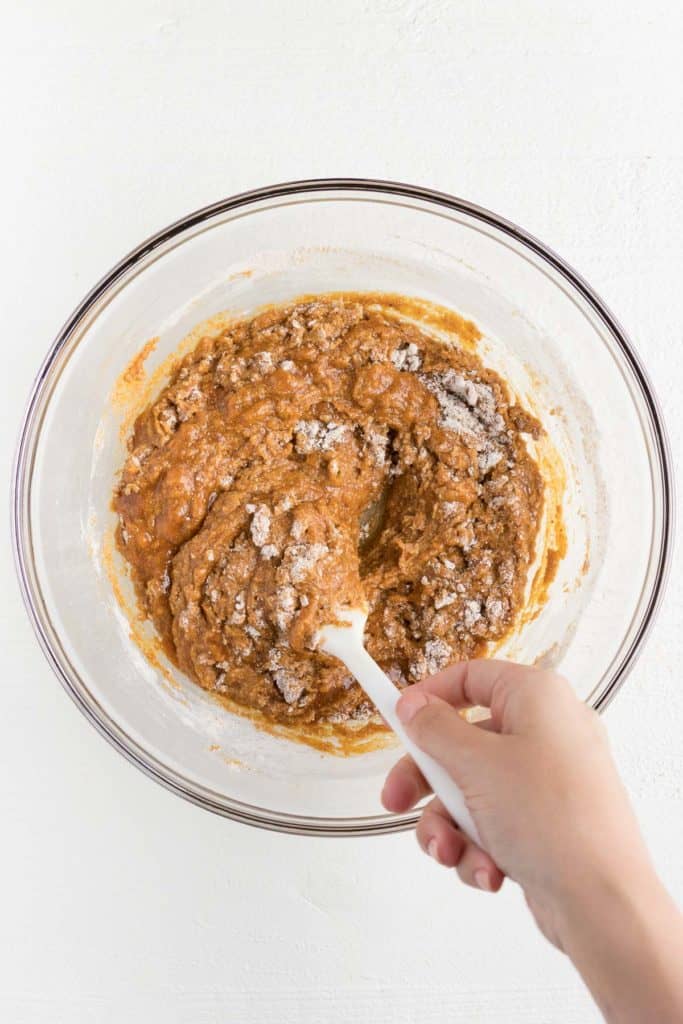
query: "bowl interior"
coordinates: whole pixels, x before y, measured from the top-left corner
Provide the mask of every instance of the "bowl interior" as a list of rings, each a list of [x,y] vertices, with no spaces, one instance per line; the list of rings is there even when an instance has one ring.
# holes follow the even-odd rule
[[[331,190],[266,197],[213,213],[180,229],[131,262],[90,303],[54,356],[38,396],[29,447],[26,531],[31,598],[59,670],[90,715],[127,753],[169,785],[214,809],[263,824],[300,830],[391,829],[412,818],[383,815],[378,798],[381,778],[397,754],[390,749],[344,760],[267,734],[227,712],[176,671],[172,683],[145,658],[131,638],[129,623],[114,594],[106,565],[114,516],[109,507],[113,480],[124,459],[124,408],[111,398],[116,380],[148,339],[159,338],[145,368],[157,367],[198,323],[222,311],[238,314],[306,293],[346,290],[399,292],[443,304],[474,320],[482,331],[481,358],[507,378],[522,399],[539,411],[568,472],[563,506],[569,546],[542,613],[509,642],[504,653],[529,663],[541,659],[560,667],[585,699],[598,704],[612,687],[632,653],[651,602],[663,532],[663,485],[655,438],[638,378],[605,321],[564,275],[523,241],[472,213],[413,196]]]

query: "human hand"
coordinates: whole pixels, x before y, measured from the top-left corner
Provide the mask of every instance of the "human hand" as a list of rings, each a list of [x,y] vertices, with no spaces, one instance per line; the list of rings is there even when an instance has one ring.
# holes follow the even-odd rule
[[[578,699],[567,682],[554,673],[499,661],[483,660],[457,664],[403,692],[396,710],[411,740],[445,766],[460,787],[480,833],[483,849],[471,842],[457,828],[438,798],[423,809],[416,831],[421,848],[445,867],[456,868],[464,883],[497,892],[506,875],[520,884],[538,925],[546,937],[571,956],[609,1020],[670,1020],[683,1006],[676,951],[683,937],[680,916],[656,877],[624,789],[611,756],[604,727],[597,714]],[[407,755],[390,771],[381,798],[389,811],[404,813],[430,792],[415,763]],[[478,704],[490,709],[490,718],[474,725],[465,721],[457,711]],[[661,1016],[639,1017],[642,1002],[646,1015],[656,1007]],[[650,986],[644,979],[649,955]]]
[[[554,673],[498,661],[482,660],[459,664],[405,691],[396,708],[411,738],[446,767],[461,788],[482,837],[484,851],[470,842],[456,828],[440,801],[432,800],[424,810],[416,831],[420,846],[444,866],[455,867],[464,882],[495,892],[507,875],[519,882],[543,932],[558,945],[561,941],[553,908],[576,884],[577,876],[600,869],[606,859],[612,860],[614,849],[645,855],[638,829],[609,752],[605,730],[598,716],[577,698],[567,682]],[[392,811],[406,811],[430,791],[414,762],[406,756],[392,770],[383,789],[383,803]],[[490,708],[491,718],[474,727],[456,712],[474,704]]]

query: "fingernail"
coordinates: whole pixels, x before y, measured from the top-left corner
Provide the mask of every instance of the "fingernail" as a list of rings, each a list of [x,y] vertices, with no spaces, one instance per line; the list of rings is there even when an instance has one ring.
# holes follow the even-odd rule
[[[427,696],[420,690],[411,691],[410,689],[403,693],[397,704],[396,709],[398,717],[402,724],[407,725],[416,713],[428,703]]]
[[[474,880],[477,886],[482,890],[490,892],[492,891],[492,887],[489,873],[484,869],[480,869],[474,872]]]
[[[437,842],[436,838],[431,838],[427,845],[427,851],[430,857],[431,857],[438,862],[439,858],[437,852]]]

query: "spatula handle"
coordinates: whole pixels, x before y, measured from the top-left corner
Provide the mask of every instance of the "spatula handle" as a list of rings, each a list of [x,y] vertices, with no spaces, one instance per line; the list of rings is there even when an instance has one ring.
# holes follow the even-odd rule
[[[436,794],[441,800],[460,829],[474,842],[481,846],[479,834],[475,823],[466,805],[462,791],[443,767],[413,743],[407,735],[396,713],[396,706],[400,692],[364,648],[350,645],[344,651],[343,659],[356,677],[381,714],[399,738]]]

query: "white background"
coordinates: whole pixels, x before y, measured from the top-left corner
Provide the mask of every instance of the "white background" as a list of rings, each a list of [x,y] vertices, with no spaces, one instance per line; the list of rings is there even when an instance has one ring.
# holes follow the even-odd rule
[[[90,285],[142,238],[195,207],[243,189],[299,177],[346,175],[394,178],[447,190],[492,208],[540,236],[585,274],[635,337],[663,404],[675,454],[680,457],[683,318],[683,113],[682,6],[675,0],[633,2],[518,0],[512,3],[423,0],[198,2],[137,0],[4,3],[0,60],[2,237],[2,464],[6,474],[29,383],[57,328]],[[0,805],[0,1016],[10,1024],[365,1022],[385,1023],[590,1022],[599,1018],[570,965],[537,935],[518,891],[509,883],[497,897],[462,889],[455,877],[421,856],[411,835],[365,840],[299,839],[246,829],[196,809],[151,783],[104,743],[70,703],[40,655],[21,607],[6,539],[2,547],[2,675]],[[679,556],[656,628],[635,671],[606,716],[618,760],[662,876],[680,900],[683,896],[681,783],[683,566]]]

